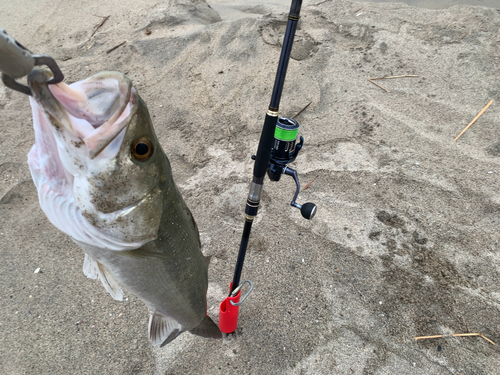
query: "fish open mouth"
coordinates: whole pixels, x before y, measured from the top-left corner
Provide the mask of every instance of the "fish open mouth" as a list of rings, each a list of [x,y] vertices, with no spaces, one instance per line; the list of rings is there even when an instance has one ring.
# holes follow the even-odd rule
[[[94,159],[116,138],[127,125],[135,112],[137,97],[131,82],[124,74],[117,72],[102,72],[87,79],[70,85],[62,83],[55,85],[47,85],[47,77],[44,72],[35,70],[28,76],[28,81],[36,100],[54,127],[58,130],[68,133],[69,137],[63,138],[66,142],[71,141],[75,146],[79,147],[85,144],[89,159]]]
[[[40,205],[49,220],[59,229],[79,242],[98,247],[117,251],[136,249],[146,242],[152,240],[156,234],[154,230],[138,233],[134,230],[135,220],[142,215],[134,214],[144,207],[160,207],[159,194],[153,194],[111,212],[103,212],[95,206],[92,200],[92,194],[100,194],[99,189],[102,184],[101,178],[106,178],[113,169],[128,126],[137,112],[139,98],[129,79],[120,72],[103,72],[87,79],[70,85],[62,83],[55,85],[46,84],[49,78],[43,70],[33,70],[27,78],[33,95],[30,99],[33,111],[33,119],[36,141],[28,156],[28,162],[33,179],[38,191]],[[89,177],[93,177],[94,185],[89,182]]]

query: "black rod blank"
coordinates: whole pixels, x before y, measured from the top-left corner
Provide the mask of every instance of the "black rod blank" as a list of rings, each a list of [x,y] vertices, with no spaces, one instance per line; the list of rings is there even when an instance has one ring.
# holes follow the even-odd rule
[[[239,286],[245,255],[249,239],[251,229],[253,221],[246,220],[245,223],[241,242],[237,261],[234,274],[231,290],[231,292]]]
[[[292,4],[289,16],[282,49],[280,59],[276,76],[271,100],[270,107],[276,111],[278,111],[283,88],[291,52],[294,38],[299,17],[299,14],[302,0],[295,0]],[[292,11],[295,7],[296,13],[292,15]],[[298,3],[298,5],[294,7],[294,3]]]

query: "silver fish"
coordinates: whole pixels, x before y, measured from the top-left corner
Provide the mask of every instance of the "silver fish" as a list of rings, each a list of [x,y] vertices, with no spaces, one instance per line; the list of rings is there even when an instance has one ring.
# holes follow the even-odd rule
[[[174,182],[169,162],[156,137],[147,108],[129,79],[120,72],[104,72],[73,84],[47,85],[47,74],[41,70],[33,70],[27,78],[33,95],[31,99],[36,141],[28,156],[28,162],[37,190],[41,207],[52,224],[72,238],[85,252],[83,272],[90,278],[99,279],[114,299],[123,300],[123,288],[139,298],[150,308],[149,339],[155,346],[165,346],[185,330],[203,337],[222,338],[218,326],[206,315],[206,297],[208,282],[208,260],[202,253],[197,225]]]

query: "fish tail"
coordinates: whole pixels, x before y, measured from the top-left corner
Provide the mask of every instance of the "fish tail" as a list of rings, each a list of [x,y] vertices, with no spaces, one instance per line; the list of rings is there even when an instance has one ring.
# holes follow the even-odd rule
[[[202,322],[196,327],[188,331],[191,332],[189,333],[207,338],[222,339],[222,334],[219,328],[213,321],[209,316],[205,316]]]

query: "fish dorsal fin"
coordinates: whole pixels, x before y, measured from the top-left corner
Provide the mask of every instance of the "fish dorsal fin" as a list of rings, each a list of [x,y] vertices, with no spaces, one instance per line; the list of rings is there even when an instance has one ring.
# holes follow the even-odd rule
[[[150,316],[148,330],[148,335],[149,339],[153,346],[160,346],[162,347],[166,345],[176,338],[182,331],[182,327],[175,319],[161,315],[156,313],[150,312]]]
[[[109,272],[105,266],[98,262],[87,254],[85,254],[84,266],[83,267],[83,272],[88,278],[95,279],[99,279],[102,283],[107,292],[116,300],[123,301],[123,290],[120,284],[116,280],[113,275]]]
[[[196,327],[190,330],[189,332],[196,335],[207,338],[222,339],[222,334],[218,326],[214,323],[210,317],[205,316],[202,322]]]

